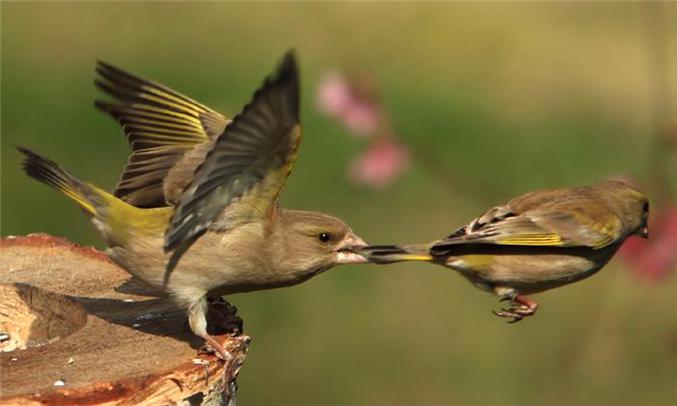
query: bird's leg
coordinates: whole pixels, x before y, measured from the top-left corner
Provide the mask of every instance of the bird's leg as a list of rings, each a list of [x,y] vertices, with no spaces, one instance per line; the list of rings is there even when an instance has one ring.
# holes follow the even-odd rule
[[[501,297],[501,302],[510,300],[511,304],[510,308],[503,308],[497,311],[495,310],[491,312],[500,317],[511,318],[513,319],[508,322],[513,323],[520,321],[525,317],[533,315],[536,311],[538,307],[538,303],[530,299],[523,295],[519,294],[515,291],[511,290],[502,294],[497,288],[496,290]]]
[[[233,361],[233,354],[218,341],[217,336],[229,335],[231,336],[229,345],[236,341],[235,348],[240,348],[248,346],[251,340],[248,336],[242,335],[243,322],[237,315],[237,309],[222,298],[208,298],[204,296],[192,303],[188,309],[188,321],[192,331],[197,335],[203,338],[208,346],[216,356],[227,362]]]
[[[205,346],[209,348],[219,358],[223,360],[223,367],[225,371],[231,371],[223,374],[223,385],[226,387],[222,393],[223,404],[234,405],[235,399],[235,392],[237,388],[235,380],[242,365],[247,348],[251,341],[251,338],[242,334],[242,322],[233,311],[234,307],[222,300],[217,299],[216,302],[219,321],[225,316],[222,311],[224,306],[228,306],[232,308],[227,312],[230,317],[236,319],[234,329],[232,323],[227,323],[227,334],[231,336],[227,341],[227,348],[213,335],[207,333],[207,318],[209,317],[210,322],[210,330],[216,330],[216,335],[224,331],[224,325],[216,322],[212,324],[213,318],[209,316],[215,311],[198,313],[194,318],[197,323],[196,327],[203,327],[203,329],[195,332],[205,340]],[[193,314],[189,309],[189,323]],[[232,380],[225,380],[229,375]],[[205,378],[208,379],[208,373]]]
[[[191,303],[188,309],[188,321],[192,331],[198,336],[202,337],[206,342],[207,345],[212,349],[216,356],[226,361],[230,361],[233,357],[216,339],[207,332],[207,320],[206,316],[207,312],[208,304],[206,296],[204,296],[199,299]]]

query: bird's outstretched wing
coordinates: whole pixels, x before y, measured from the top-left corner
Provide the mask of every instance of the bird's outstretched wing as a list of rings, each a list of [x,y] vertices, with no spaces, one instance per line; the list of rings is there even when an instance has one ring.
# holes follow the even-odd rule
[[[165,237],[164,250],[181,252],[209,228],[223,230],[245,222],[264,218],[270,215],[295,160],[300,140],[299,111],[299,80],[297,66],[292,51],[286,54],[273,77],[268,77],[239,115],[235,116],[215,142],[204,161],[197,169],[191,182],[184,192],[175,208],[174,213]]]
[[[436,255],[450,254],[454,247],[463,244],[486,244],[541,247],[589,247],[595,249],[606,247],[619,239],[621,235],[621,221],[605,207],[600,197],[595,195],[594,190],[589,192],[578,190],[574,193],[564,189],[558,189],[547,193],[531,194],[519,197],[504,205],[496,206],[433,246],[430,252]]]
[[[207,143],[214,137],[220,135],[228,122],[224,116],[201,104],[163,85],[136,76],[112,65],[99,61],[96,68],[97,76],[95,83],[98,88],[115,99],[114,103],[97,100],[95,105],[118,121],[132,149],[132,153],[115,190],[114,195],[138,207],[154,207],[165,206],[173,201],[166,196],[165,180],[171,180],[171,184],[176,187],[185,187],[194,173],[195,166],[180,165],[172,171],[172,179],[166,179],[171,169],[175,167],[189,151],[193,151],[196,146]]]

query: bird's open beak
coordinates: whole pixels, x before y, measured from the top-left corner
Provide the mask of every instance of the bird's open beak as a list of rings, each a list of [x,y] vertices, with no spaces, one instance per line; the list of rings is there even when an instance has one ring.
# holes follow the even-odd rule
[[[337,264],[347,264],[366,263],[369,261],[363,256],[356,253],[361,249],[367,246],[368,244],[355,234],[351,232],[349,232],[340,244],[337,253],[337,258],[336,260]]]

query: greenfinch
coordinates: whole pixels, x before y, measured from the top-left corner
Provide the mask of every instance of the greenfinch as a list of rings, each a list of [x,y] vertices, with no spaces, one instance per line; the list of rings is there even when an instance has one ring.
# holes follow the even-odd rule
[[[635,188],[618,181],[605,181],[592,186],[534,191],[515,198],[506,203],[492,208],[445,238],[431,243],[400,246],[370,246],[360,250],[371,262],[383,264],[404,261],[424,261],[442,265],[457,271],[477,287],[496,294],[503,301],[510,301],[512,306],[493,312],[498,316],[510,318],[513,323],[535,313],[539,304],[525,296],[578,281],[593,275],[608,262],[627,237],[637,234],[647,239],[649,204],[647,198]]]
[[[323,213],[278,208],[278,198],[294,163],[301,138],[299,119],[299,74],[293,52],[287,52],[275,74],[267,78],[248,104],[232,120],[162,85],[143,79],[101,62],[97,65],[97,86],[113,97],[117,102],[97,102],[96,106],[112,115],[121,125],[133,151],[113,194],[76,178],[52,161],[24,147],[18,149],[25,155],[24,170],[30,176],[57,189],[77,203],[91,219],[106,245],[106,254],[126,270],[161,292],[165,292],[187,309],[189,325],[194,333],[203,338],[222,357],[229,357],[224,347],[207,332],[207,300],[235,293],[290,286],[300,283],[336,265],[367,262],[365,258],[353,251],[366,245],[343,221]]]

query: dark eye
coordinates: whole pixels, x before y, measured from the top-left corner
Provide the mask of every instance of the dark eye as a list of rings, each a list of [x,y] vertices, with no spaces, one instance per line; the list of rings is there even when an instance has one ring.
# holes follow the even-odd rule
[[[326,233],[321,233],[318,235],[318,239],[322,242],[325,243],[329,241],[331,238],[330,234]]]

